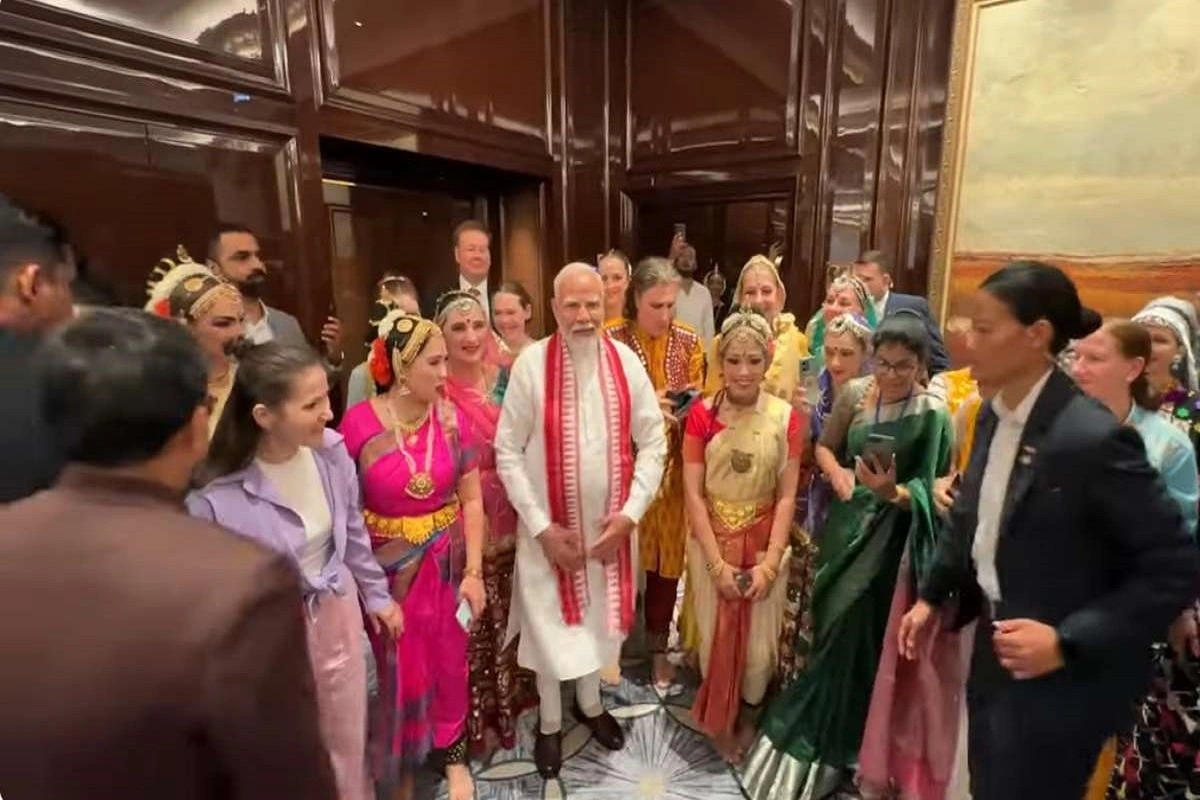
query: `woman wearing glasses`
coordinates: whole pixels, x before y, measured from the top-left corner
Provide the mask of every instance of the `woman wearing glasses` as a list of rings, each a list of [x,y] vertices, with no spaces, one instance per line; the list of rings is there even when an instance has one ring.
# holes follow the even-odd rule
[[[751,798],[827,798],[846,786],[858,757],[898,575],[923,574],[934,548],[935,518],[931,489],[935,477],[946,471],[950,450],[950,427],[945,408],[925,392],[917,380],[928,361],[930,343],[920,318],[902,313],[883,321],[874,336],[874,374],[850,381],[839,394],[822,431],[817,458],[828,473],[836,498],[827,511],[812,602],[813,640],[804,672],[768,706],[760,723],[761,734],[745,761],[744,781]]]

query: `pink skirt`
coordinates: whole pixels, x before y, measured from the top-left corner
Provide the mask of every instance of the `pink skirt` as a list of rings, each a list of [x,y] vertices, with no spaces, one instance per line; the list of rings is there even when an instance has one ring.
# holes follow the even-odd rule
[[[370,800],[374,797],[366,766],[367,688],[365,662],[362,641],[363,622],[358,602],[355,583],[348,570],[343,566],[340,580],[345,592],[342,596],[329,592],[320,595],[314,610],[306,613],[309,656],[315,679],[321,733],[333,766],[340,800]]]
[[[896,797],[905,800],[945,800],[957,749],[961,706],[965,689],[964,663],[961,636],[940,626],[924,635],[917,662],[901,659],[898,649],[899,621],[917,600],[907,553],[900,566],[859,755],[859,781],[863,797]]]

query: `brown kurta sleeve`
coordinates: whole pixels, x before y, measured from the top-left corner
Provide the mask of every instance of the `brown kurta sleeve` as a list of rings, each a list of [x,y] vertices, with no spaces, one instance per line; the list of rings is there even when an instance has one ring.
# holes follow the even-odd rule
[[[283,556],[265,561],[246,586],[226,588],[245,595],[238,612],[212,644],[205,676],[208,737],[228,776],[231,798],[287,798],[291,800],[336,800],[337,796],[331,765],[320,735],[314,681],[308,657],[302,599],[297,574]]]

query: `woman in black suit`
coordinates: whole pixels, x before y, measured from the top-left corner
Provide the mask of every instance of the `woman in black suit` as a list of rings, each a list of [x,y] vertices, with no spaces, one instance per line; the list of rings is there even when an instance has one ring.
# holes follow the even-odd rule
[[[1127,724],[1132,703],[1147,686],[1149,647],[1196,594],[1200,578],[1200,554],[1147,459],[1137,431],[1121,424],[1107,409],[1087,398],[1053,365],[1070,338],[1081,338],[1099,327],[1100,317],[1081,306],[1075,287],[1059,269],[1039,263],[1015,262],[988,277],[978,295],[973,331],[976,377],[1002,389],[980,414],[974,450],[948,525],[940,537],[937,562],[900,629],[900,652],[914,659],[920,632],[937,610],[957,598],[959,623],[979,618],[968,690],[971,787],[974,800],[1075,800],[1081,798],[1105,738]]]

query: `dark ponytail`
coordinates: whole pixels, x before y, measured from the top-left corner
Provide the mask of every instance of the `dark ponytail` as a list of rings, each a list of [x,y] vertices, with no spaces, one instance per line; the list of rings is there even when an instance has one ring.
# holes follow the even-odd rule
[[[238,363],[234,384],[212,438],[207,458],[197,473],[196,483],[201,486],[245,468],[252,462],[263,432],[252,414],[258,404],[272,408],[277,407],[289,398],[296,377],[309,368],[322,365],[320,358],[310,347],[269,342],[246,349]]]
[[[1102,320],[1098,313],[1082,305],[1076,287],[1068,276],[1056,267],[1039,262],[1027,261],[1014,261],[988,276],[980,287],[1006,305],[1012,314],[1022,325],[1029,326],[1043,319],[1050,323],[1054,333],[1050,348],[1051,355],[1058,356],[1072,340],[1084,338],[1101,328]]]

